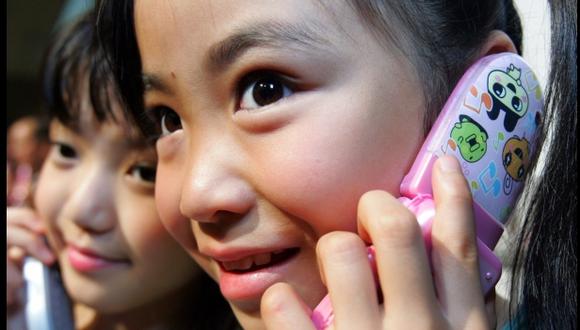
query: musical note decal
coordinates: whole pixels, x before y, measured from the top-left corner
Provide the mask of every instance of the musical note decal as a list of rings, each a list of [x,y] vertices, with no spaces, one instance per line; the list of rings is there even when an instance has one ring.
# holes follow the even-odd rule
[[[463,101],[463,106],[479,114],[481,110],[482,104],[488,111],[492,106],[492,99],[490,95],[486,92],[482,93],[478,99],[479,90],[473,85],[469,88],[469,93],[466,94]]]
[[[504,133],[500,131],[498,134],[497,139],[494,140],[493,145],[494,149],[497,151],[502,140],[503,141],[505,138]]]
[[[457,146],[456,145],[455,141],[452,140],[454,139],[448,139],[447,144],[445,144],[441,145],[441,148],[440,148],[443,153],[443,154],[447,154],[448,149],[451,148],[451,150],[455,151]]]
[[[480,174],[478,178],[480,184],[483,191],[486,195],[490,193],[495,197],[498,197],[501,191],[501,182],[496,176],[497,172],[497,168],[495,162],[491,161],[488,167],[483,170]]]

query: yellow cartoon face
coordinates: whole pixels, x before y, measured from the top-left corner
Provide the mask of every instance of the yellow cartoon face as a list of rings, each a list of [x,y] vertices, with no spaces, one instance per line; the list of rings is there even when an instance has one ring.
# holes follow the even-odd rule
[[[522,181],[528,169],[530,161],[529,156],[529,142],[524,138],[519,138],[516,135],[505,142],[502,155],[503,164],[509,176],[516,181]]]

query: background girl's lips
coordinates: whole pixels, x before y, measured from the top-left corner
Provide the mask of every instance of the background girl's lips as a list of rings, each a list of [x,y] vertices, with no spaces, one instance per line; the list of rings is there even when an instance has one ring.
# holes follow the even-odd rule
[[[83,272],[90,272],[108,268],[118,266],[122,266],[129,265],[129,259],[113,259],[102,256],[94,252],[84,249],[82,249],[69,245],[66,250],[68,259],[72,267],[78,271]]]

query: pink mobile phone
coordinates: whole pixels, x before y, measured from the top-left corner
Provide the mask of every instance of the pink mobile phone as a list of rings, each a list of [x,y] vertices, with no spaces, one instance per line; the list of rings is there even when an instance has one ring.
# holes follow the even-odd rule
[[[437,158],[446,154],[454,155],[460,162],[473,196],[473,207],[475,218],[481,283],[484,295],[494,288],[501,275],[501,262],[492,251],[503,232],[505,224],[523,187],[523,181],[530,165],[530,160],[535,150],[535,140],[543,110],[543,100],[541,87],[533,71],[519,55],[511,53],[502,53],[484,57],[471,66],[460,80],[450,96],[420,150],[410,170],[401,183],[399,200],[415,214],[421,226],[429,257],[431,249],[431,225],[435,213],[431,181],[432,166]],[[324,329],[331,325],[334,315],[328,294],[313,311],[311,317],[317,329]],[[369,259],[374,269],[374,248],[369,246]]]

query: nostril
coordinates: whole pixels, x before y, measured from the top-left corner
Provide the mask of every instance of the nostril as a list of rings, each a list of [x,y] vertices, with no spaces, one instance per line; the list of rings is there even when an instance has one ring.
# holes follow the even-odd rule
[[[187,186],[183,188],[180,198],[179,210],[183,216],[189,219],[195,220],[201,223],[224,222],[237,219],[250,211],[255,205],[256,198],[251,187],[242,181],[229,179],[230,180],[223,180],[212,185],[207,184],[200,188],[201,184]]]
[[[217,239],[224,237],[227,233],[231,231],[233,227],[237,226],[244,218],[248,216],[248,212],[243,214],[226,211],[217,211],[212,218],[205,221],[199,221],[199,226],[202,231],[206,234],[211,236]]]

